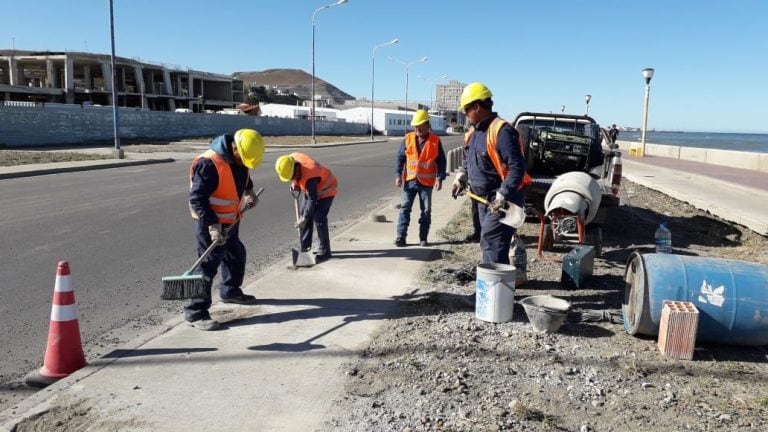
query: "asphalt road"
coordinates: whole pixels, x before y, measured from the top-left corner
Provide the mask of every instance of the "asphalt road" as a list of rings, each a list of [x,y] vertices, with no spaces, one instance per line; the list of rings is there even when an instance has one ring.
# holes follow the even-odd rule
[[[79,314],[79,324],[87,359],[97,358],[139,335],[148,328],[181,313],[181,302],[160,301],[161,277],[182,274],[195,261],[194,242],[186,199],[189,160],[180,160],[172,163],[60,174],[0,181],[0,200],[2,204],[0,268],[1,317],[0,408],[18,393],[17,384],[25,374],[41,366],[46,344],[57,262],[70,262]],[[311,149],[306,152],[331,169],[339,179],[339,192],[329,216],[333,233],[395,199],[399,191],[394,187],[393,164],[399,141],[383,143]],[[256,187],[265,187],[258,206],[242,220],[241,237],[248,250],[247,283],[257,276],[259,271],[287,256],[298,241],[293,224],[294,217],[293,200],[286,184],[278,180],[273,168],[275,159],[292,149],[274,150],[270,149],[260,167],[251,173]],[[459,145],[460,137],[443,138],[447,150]]]

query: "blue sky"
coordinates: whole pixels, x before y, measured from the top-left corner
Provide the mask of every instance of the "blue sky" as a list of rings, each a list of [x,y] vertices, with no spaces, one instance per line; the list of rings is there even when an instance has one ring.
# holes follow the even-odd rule
[[[429,61],[411,66],[408,99],[429,101],[432,83],[418,77],[435,78],[445,75],[465,83],[482,81],[492,89],[497,110],[510,120],[520,111],[559,111],[562,104],[569,113],[584,113],[584,94],[592,94],[589,111],[602,125],[641,126],[644,86],[641,70],[650,66],[657,71],[651,83],[649,128],[694,131],[768,132],[768,2],[761,0],[641,1],[507,0],[477,1],[351,0],[347,3],[316,14],[316,75],[357,97],[370,97],[372,47],[398,37],[401,43],[376,50],[376,99],[405,99],[405,67],[388,59],[389,55],[408,62],[427,56]],[[297,68],[312,72],[312,13],[333,0],[114,0],[116,55],[226,74],[275,68]],[[0,47],[36,50],[110,52],[109,0],[38,0],[30,4],[16,0],[0,0],[3,24],[0,28]]]

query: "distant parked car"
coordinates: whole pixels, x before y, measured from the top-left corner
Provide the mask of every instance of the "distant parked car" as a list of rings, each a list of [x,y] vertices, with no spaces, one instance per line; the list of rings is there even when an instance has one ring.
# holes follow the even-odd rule
[[[186,108],[178,108],[174,110],[176,111],[174,112],[179,113],[190,113],[194,112],[190,109]]]

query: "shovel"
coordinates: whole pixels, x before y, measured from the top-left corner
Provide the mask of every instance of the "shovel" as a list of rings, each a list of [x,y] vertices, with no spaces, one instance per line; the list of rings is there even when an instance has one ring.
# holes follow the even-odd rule
[[[503,217],[499,218],[499,222],[514,228],[518,228],[524,224],[525,220],[525,211],[520,207],[509,202],[509,209],[500,208],[499,210],[503,213]],[[468,191],[464,191],[465,194],[471,198],[483,204],[490,205],[491,203],[484,198]]]
[[[299,249],[292,249],[292,259],[294,267],[313,267],[316,263],[314,255],[310,251],[304,252],[302,251],[301,242],[301,228],[297,228],[299,243]],[[300,219],[299,208],[299,198],[300,190],[291,190],[291,193],[294,199],[295,212],[296,216],[296,222],[298,223]]]

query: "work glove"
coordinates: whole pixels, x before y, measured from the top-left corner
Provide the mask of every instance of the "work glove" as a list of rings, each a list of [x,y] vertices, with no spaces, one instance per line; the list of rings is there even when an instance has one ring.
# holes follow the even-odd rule
[[[258,197],[252,189],[246,191],[245,197],[244,195],[242,210],[243,211],[249,210],[253,208],[257,205],[259,201]]]
[[[296,223],[294,227],[303,231],[308,222],[308,219],[304,217],[301,217]]]
[[[507,204],[505,199],[501,192],[497,191],[494,201],[490,204],[489,209],[492,214],[498,215],[501,210],[507,208]]]
[[[212,243],[223,244],[226,242],[226,236],[223,231],[221,224],[217,223],[209,226],[208,229]]]
[[[458,196],[462,195],[468,184],[467,177],[466,173],[462,172],[458,172],[456,175],[454,180],[452,184],[452,196],[455,200]]]

